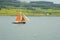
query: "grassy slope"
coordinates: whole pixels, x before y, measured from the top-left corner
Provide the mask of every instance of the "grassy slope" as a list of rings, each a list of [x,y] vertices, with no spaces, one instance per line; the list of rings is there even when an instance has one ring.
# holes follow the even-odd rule
[[[52,16],[60,16],[60,10],[47,9],[37,9],[33,10],[21,9],[5,9],[3,7],[0,11],[0,16],[12,16],[17,15],[18,12],[21,12],[26,15],[35,16],[47,16],[45,15]]]

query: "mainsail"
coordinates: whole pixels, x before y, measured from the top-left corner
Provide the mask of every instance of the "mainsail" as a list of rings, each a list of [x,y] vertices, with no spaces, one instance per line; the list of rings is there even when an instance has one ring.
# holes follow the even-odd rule
[[[22,20],[22,17],[20,13],[19,12],[16,18],[16,21],[19,22]]]

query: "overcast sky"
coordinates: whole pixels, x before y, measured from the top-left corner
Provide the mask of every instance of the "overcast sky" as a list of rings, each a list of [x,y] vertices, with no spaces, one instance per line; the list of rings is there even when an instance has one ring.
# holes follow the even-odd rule
[[[60,4],[60,0],[19,0],[22,1],[29,1],[27,2],[32,1],[48,1],[53,2],[59,4]]]

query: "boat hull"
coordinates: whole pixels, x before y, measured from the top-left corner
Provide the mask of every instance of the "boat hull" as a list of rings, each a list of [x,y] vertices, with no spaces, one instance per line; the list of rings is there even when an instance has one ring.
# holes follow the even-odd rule
[[[27,22],[13,22],[13,24],[25,24]]]

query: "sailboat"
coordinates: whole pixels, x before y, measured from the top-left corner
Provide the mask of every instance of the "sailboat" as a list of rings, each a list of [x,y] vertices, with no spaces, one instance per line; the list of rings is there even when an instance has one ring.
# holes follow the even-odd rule
[[[16,18],[15,22],[12,23],[16,24],[25,24],[26,23],[26,19],[24,15],[20,13],[19,12]]]

